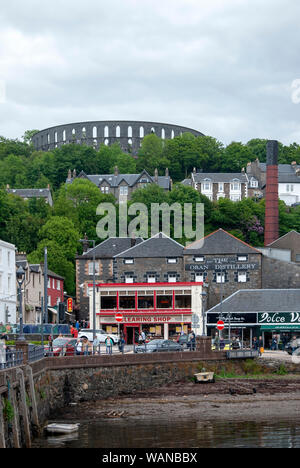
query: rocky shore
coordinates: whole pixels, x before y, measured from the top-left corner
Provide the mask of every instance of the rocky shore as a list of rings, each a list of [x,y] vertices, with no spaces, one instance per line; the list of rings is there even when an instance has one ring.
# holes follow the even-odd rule
[[[258,378],[236,379],[217,379],[216,383],[202,384],[196,384],[192,382],[182,382],[158,388],[153,388],[131,394],[103,400],[73,404],[62,410],[56,417],[71,421],[79,419],[89,421],[113,419],[142,420],[157,420],[181,418],[200,421],[211,420],[279,420],[300,418],[300,376],[288,375],[290,376],[275,376]]]

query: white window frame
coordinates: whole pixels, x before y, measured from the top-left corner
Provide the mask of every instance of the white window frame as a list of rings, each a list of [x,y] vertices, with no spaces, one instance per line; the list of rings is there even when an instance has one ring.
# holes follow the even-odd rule
[[[246,262],[248,259],[249,258],[245,255],[238,255],[237,260],[239,262]]]
[[[134,264],[134,259],[132,258],[128,259],[126,259],[124,260],[124,264],[130,264],[130,265]]]
[[[90,262],[89,263],[89,276],[93,276],[93,261],[92,261]],[[99,264],[96,260],[95,262],[95,275],[98,275],[99,273]]]
[[[225,272],[217,272],[216,275],[216,283],[221,284],[223,283],[224,285],[226,278],[226,276]]]
[[[134,280],[133,275],[125,275],[125,283],[128,284],[133,284],[134,282]]]
[[[177,275],[175,274],[168,274],[168,283],[176,283],[177,281]]]
[[[147,277],[147,282],[150,283],[156,283],[156,275],[152,274],[148,274]]]
[[[218,192],[219,192],[223,193],[224,191],[224,183],[223,182],[219,182],[218,185]]]
[[[204,256],[198,256],[200,257],[195,257],[194,260],[196,262],[204,262]]]
[[[168,264],[177,264],[177,258],[168,258],[167,261]]]
[[[247,281],[247,273],[245,272],[238,272],[238,283],[246,283]]]
[[[195,276],[195,282],[204,282],[204,274],[202,273],[196,273]]]

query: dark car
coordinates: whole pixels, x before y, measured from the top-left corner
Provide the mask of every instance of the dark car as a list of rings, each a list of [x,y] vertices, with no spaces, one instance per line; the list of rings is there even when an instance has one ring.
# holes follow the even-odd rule
[[[144,345],[140,345],[134,348],[135,353],[142,353],[163,352],[177,352],[182,351],[182,347],[179,343],[169,340],[160,339],[156,339],[149,342]]]
[[[188,335],[186,334],[182,334],[184,335],[180,335],[177,340],[177,343],[181,345],[183,349],[188,347]]]
[[[66,338],[62,337],[61,338],[57,338],[53,341],[52,346],[45,346],[44,350],[45,354],[45,356],[71,356],[75,355],[75,346],[76,348],[77,339],[71,338],[66,337]]]

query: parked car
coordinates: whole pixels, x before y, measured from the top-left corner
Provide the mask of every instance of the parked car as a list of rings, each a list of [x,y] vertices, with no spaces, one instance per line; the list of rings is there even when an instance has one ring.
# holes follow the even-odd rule
[[[287,351],[291,356],[293,353],[292,349],[294,346],[294,349],[296,344],[297,349],[296,347],[297,351],[300,347],[300,339],[299,337],[295,339],[297,340],[292,340],[286,344],[285,351]],[[295,343],[292,342],[295,341]]]
[[[96,335],[100,342],[101,343],[105,343],[105,342],[108,337],[112,338],[113,343],[114,345],[118,344],[120,337],[116,334],[109,334],[102,330],[96,330]],[[81,329],[78,335],[78,338],[86,338],[91,342],[93,342],[93,330],[87,329]]]
[[[181,345],[183,349],[188,347],[188,335],[186,334],[182,334],[184,335],[180,335],[177,340],[177,343]]]
[[[136,347],[135,346],[134,352],[137,353],[142,353],[163,352],[170,352],[175,351],[177,352],[182,351],[182,345],[171,340],[157,339],[149,342],[144,345],[140,345]]]
[[[75,353],[75,349],[77,341],[77,339],[66,337],[62,337],[64,338],[57,338],[53,341],[52,346],[45,346],[44,351],[45,356],[73,356]]]

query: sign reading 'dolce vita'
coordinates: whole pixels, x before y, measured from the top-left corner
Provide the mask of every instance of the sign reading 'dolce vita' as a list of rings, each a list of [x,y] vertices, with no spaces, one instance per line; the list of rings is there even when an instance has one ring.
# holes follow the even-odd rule
[[[291,313],[287,312],[277,313],[272,313],[266,312],[264,313],[258,313],[258,323],[261,324],[300,324],[300,312],[295,312]]]
[[[235,257],[216,257],[214,258],[208,259],[203,262],[195,264],[187,264],[185,268],[187,272],[188,271],[199,271],[216,270],[214,271],[223,270],[258,270],[260,266],[258,263],[248,262],[238,262]]]

